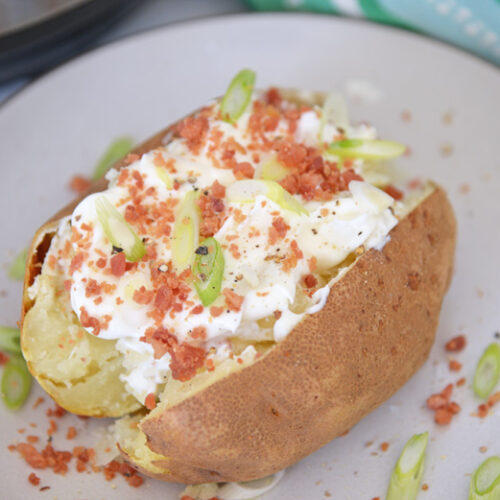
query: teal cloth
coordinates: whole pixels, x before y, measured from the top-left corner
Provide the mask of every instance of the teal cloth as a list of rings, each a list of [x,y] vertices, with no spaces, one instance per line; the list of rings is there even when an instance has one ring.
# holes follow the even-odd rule
[[[500,66],[500,0],[247,0],[252,7],[258,10],[270,10],[274,11],[287,10],[318,12],[361,17],[374,21],[393,25],[423,33],[443,40],[467,50],[495,64]]]

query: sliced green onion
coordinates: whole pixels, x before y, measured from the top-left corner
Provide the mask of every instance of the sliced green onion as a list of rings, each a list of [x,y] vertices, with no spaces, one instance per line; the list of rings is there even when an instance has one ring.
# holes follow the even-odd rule
[[[105,174],[114,163],[129,153],[133,146],[133,140],[127,137],[122,137],[115,140],[102,155],[95,168],[92,178],[93,180],[97,180],[105,175]]]
[[[206,307],[213,303],[220,294],[225,264],[223,253],[219,243],[213,238],[208,238],[200,243],[200,246],[196,249],[193,269],[195,278],[194,285],[203,305]]]
[[[173,185],[173,183],[172,179],[167,172],[164,167],[157,166],[155,169],[156,172],[161,181],[166,185],[167,189],[172,189]]]
[[[14,280],[21,281],[24,279],[26,266],[27,254],[27,249],[24,249],[17,255],[11,264],[9,268],[8,273],[9,278]]]
[[[95,206],[99,222],[101,225],[106,236],[112,245],[123,250],[127,260],[135,262],[141,259],[146,254],[146,247],[141,239],[111,202],[103,195],[100,195],[95,202]]]
[[[492,456],[485,460],[476,470],[473,474],[470,483],[469,500],[500,500],[500,457],[496,456]]]
[[[428,440],[428,432],[412,436],[405,446],[396,464],[391,477],[386,497],[386,500],[415,500],[417,495],[423,474],[425,457],[425,452]]]
[[[194,191],[189,191],[185,196],[180,205],[176,214],[173,231],[172,254],[172,258],[174,266],[179,273],[193,264],[196,249],[198,245],[199,237],[199,229],[201,216],[199,208],[196,202],[198,197],[198,193]]]
[[[0,351],[6,351],[10,353],[19,354],[21,353],[20,340],[20,330],[17,328],[4,326],[0,326]]]
[[[285,209],[296,213],[308,215],[309,213],[306,208],[279,184],[276,181],[255,179],[250,179],[233,182],[226,190],[226,196],[229,201],[244,203],[253,203],[258,195],[263,195],[270,199]]]
[[[12,356],[3,369],[1,384],[2,399],[7,407],[12,410],[16,410],[20,408],[28,397],[31,388],[32,378],[29,372],[24,359],[20,356]]]
[[[391,141],[383,140],[355,139],[348,139],[346,140],[336,141],[330,144],[327,151],[331,154],[335,155],[341,158],[356,158],[376,160],[381,160],[395,158],[405,153],[406,147],[399,143]]]
[[[486,348],[477,365],[474,377],[473,388],[476,395],[482,398],[487,398],[498,382],[500,375],[500,346],[496,343],[492,343]]]
[[[260,168],[259,177],[264,180],[279,181],[286,177],[290,172],[288,168],[287,168],[279,162],[277,160],[275,157],[271,157],[271,158],[264,162]]]
[[[337,92],[332,92],[328,94],[322,107],[321,119],[319,133],[319,138],[322,143],[324,127],[328,122],[338,128],[346,129],[349,125],[349,118],[347,106],[345,100],[341,94]]]
[[[221,102],[221,115],[224,120],[230,122],[235,122],[243,113],[249,104],[253,90],[256,76],[254,71],[247,69],[243,69],[232,80]]]

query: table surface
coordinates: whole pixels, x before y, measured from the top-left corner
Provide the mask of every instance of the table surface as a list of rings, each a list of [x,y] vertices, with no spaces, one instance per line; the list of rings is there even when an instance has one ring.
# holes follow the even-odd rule
[[[250,10],[244,0],[158,0],[143,0],[140,5],[134,9],[120,21],[114,24],[110,30],[96,40],[87,50],[91,50],[102,45],[133,34],[160,26],[202,17],[243,12]],[[7,83],[0,85],[0,103],[30,82],[33,78],[20,78]]]

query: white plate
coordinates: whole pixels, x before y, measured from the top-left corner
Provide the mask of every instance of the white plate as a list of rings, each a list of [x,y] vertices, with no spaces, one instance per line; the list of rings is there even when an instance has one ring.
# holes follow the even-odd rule
[[[353,118],[373,121],[383,136],[407,143],[414,154],[400,161],[416,176],[431,176],[447,188],[459,220],[459,239],[455,277],[443,309],[436,344],[425,367],[396,395],[356,426],[347,436],[338,439],[291,468],[279,486],[265,498],[307,499],[328,497],[353,500],[383,497],[392,467],[404,443],[413,433],[429,430],[431,437],[424,481],[430,488],[420,498],[466,498],[470,472],[486,457],[478,448],[487,445],[489,454],[500,454],[498,431],[500,409],[484,421],[470,415],[478,407],[469,385],[476,361],[500,325],[497,312],[500,301],[500,238],[497,226],[500,219],[500,161],[499,148],[500,74],[495,68],[454,49],[405,32],[369,24],[319,16],[267,14],[226,17],[188,23],[149,32],[115,43],[83,56],[36,81],[0,108],[1,222],[0,263],[10,262],[14,253],[26,245],[36,228],[72,196],[65,186],[74,173],[89,173],[97,158],[113,138],[127,133],[140,140],[216,95],[221,94],[233,74],[243,66],[256,69],[260,87],[271,84],[325,90],[344,87],[357,77],[377,88],[376,99],[351,103]],[[41,484],[51,486],[42,498],[77,499],[175,498],[180,487],[151,480],[140,490],[133,490],[120,477],[108,484],[101,475],[72,474],[65,478],[40,470]],[[36,387],[26,408],[14,416],[1,408],[0,451],[1,489],[6,498],[42,497],[26,480],[31,469],[4,447],[21,437],[16,430],[38,421],[38,435],[44,435],[47,421],[41,408],[37,414],[30,407],[41,391]],[[449,427],[438,427],[424,404],[428,395],[465,375],[468,384],[455,390],[454,398],[463,408]],[[4,271],[0,288],[0,323],[13,325],[18,318],[21,285],[7,281]],[[443,342],[460,332],[466,332],[470,345],[457,357],[465,366],[459,374],[450,373]],[[67,449],[64,434],[74,417],[65,416],[54,442]],[[401,120],[403,110],[411,111],[411,121]],[[452,124],[443,123],[443,114],[452,113]],[[385,453],[378,448],[384,440],[391,445]],[[74,419],[80,429],[90,424]]]

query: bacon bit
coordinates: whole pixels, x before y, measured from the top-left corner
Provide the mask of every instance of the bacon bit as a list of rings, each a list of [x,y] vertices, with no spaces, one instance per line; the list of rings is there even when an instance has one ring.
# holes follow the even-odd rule
[[[49,255],[47,259],[47,262],[49,266],[51,269],[55,269],[57,265],[57,258],[53,255]]]
[[[92,296],[93,295],[99,295],[101,292],[101,287],[98,282],[94,279],[89,279],[85,289],[85,295],[87,298]]]
[[[485,446],[481,446],[479,449],[480,453],[486,453],[488,450],[489,449]]]
[[[47,429],[47,434],[48,436],[52,436],[58,429],[56,422],[54,420],[50,420],[50,426],[48,430]]]
[[[26,438],[27,442],[31,444],[34,444],[38,442],[39,441],[39,437],[34,435],[28,435]]]
[[[190,311],[190,314],[197,315],[202,313],[204,309],[203,305],[200,304],[196,306]]]
[[[72,284],[72,280],[64,280],[63,286],[64,284],[64,289],[69,292],[71,289]]]
[[[215,180],[211,186],[210,189],[211,195],[215,197],[216,198],[222,199],[225,197],[226,193],[226,187],[221,184],[216,180]]]
[[[238,356],[237,361],[239,364],[243,364],[243,360],[240,356],[239,358]]]
[[[65,410],[58,405],[54,405],[56,406],[52,410],[52,408],[47,409],[46,414],[49,417],[63,418],[66,414],[66,410]]]
[[[283,261],[283,271],[287,272],[296,267],[298,260],[303,257],[303,253],[299,248],[296,240],[292,240],[290,245],[291,251],[286,257]]]
[[[382,442],[380,445],[380,449],[384,452],[386,452],[387,451],[389,447],[389,443],[387,442]]]
[[[466,344],[466,337],[463,335],[458,335],[446,343],[445,347],[447,351],[452,352],[457,352],[461,351],[465,348]]]
[[[204,326],[198,326],[193,329],[191,333],[191,337],[194,339],[199,339],[203,340],[207,338],[207,334],[206,329]]]
[[[210,313],[212,317],[216,317],[220,316],[223,312],[224,311],[224,307],[212,306],[210,308]]]
[[[129,153],[124,159],[123,161],[125,165],[129,165],[141,159],[141,155],[140,155],[136,153]]]
[[[134,290],[133,297],[133,299],[136,303],[145,305],[150,303],[152,301],[155,294],[154,291],[148,290],[143,286],[142,286],[138,289]]]
[[[279,108],[282,100],[282,97],[278,89],[274,87],[271,87],[266,91],[265,95],[265,99],[267,103],[277,108]]]
[[[296,167],[300,166],[302,162],[306,159],[308,153],[307,149],[304,145],[295,143],[289,140],[284,140],[277,144],[277,148],[278,152],[277,159],[287,167]]]
[[[104,269],[106,267],[107,263],[107,259],[103,258],[99,258],[96,262],[96,266],[101,269]]]
[[[310,271],[313,272],[317,269],[317,258],[313,256],[309,259],[308,260],[308,266]]]
[[[156,408],[156,398],[154,393],[150,393],[146,396],[145,400],[144,405],[147,409],[152,410]]]
[[[155,308],[163,312],[167,311],[172,305],[173,297],[173,292],[168,286],[164,285],[157,290],[155,295],[154,304]]]
[[[77,433],[76,428],[73,426],[69,426],[67,431],[66,438],[68,440],[70,440],[76,437]]]
[[[68,186],[71,190],[77,194],[82,194],[86,192],[90,188],[91,184],[91,180],[86,177],[80,175],[76,175],[71,178]]]
[[[43,469],[47,468],[48,464],[46,458],[40,453],[36,449],[33,445],[26,443],[19,443],[16,447],[17,451],[21,454],[22,458],[33,468],[38,469]]]
[[[396,200],[400,200],[402,199],[404,195],[402,191],[391,185],[388,185],[383,188],[383,191]]]
[[[478,417],[481,418],[486,418],[489,412],[489,408],[488,405],[484,404],[480,404],[478,407]]]
[[[34,486],[38,486],[40,483],[40,479],[35,473],[31,473],[28,477],[28,481]]]
[[[239,247],[235,243],[231,243],[229,246],[229,250],[232,255],[234,259],[238,259],[241,257],[241,253],[239,251]]]
[[[452,371],[460,371],[462,367],[462,364],[459,362],[455,360],[450,360],[449,365],[449,369]]]
[[[138,189],[141,190],[144,188],[144,183],[143,179],[141,175],[138,171],[134,170],[132,173],[132,176]]]
[[[440,408],[435,412],[434,421],[439,425],[446,425],[450,423],[452,419],[453,415],[453,413],[446,408]]]
[[[34,404],[33,404],[32,408],[35,409],[39,407],[43,402],[44,404],[45,399],[42,397],[38,397]]]
[[[222,292],[225,297],[227,306],[231,310],[237,312],[240,310],[244,300],[244,297],[237,294],[233,291],[226,287]]]
[[[208,119],[202,115],[197,117],[188,117],[181,121],[177,126],[177,132],[180,137],[186,139],[188,147],[192,152],[196,154],[203,139],[209,128]]]
[[[277,321],[278,320],[281,318],[282,314],[282,312],[278,310],[274,310],[276,311],[273,311],[273,315]]]
[[[162,328],[154,329],[151,328],[146,331],[146,335],[139,340],[152,344],[155,359],[161,358],[167,351],[171,357],[171,362],[170,367],[172,371],[172,377],[177,380],[186,381],[192,378],[196,373],[197,369],[204,365],[206,354],[204,350],[186,343],[179,344],[177,338],[169,333],[166,329]]]
[[[448,384],[441,393],[434,394],[427,399],[427,407],[435,411],[434,419],[437,424],[441,425],[445,425],[449,423],[454,415],[460,411],[460,406],[456,403],[450,401],[453,389],[453,384]]]
[[[462,386],[466,383],[466,379],[463,377],[456,382],[456,386]]]
[[[80,321],[81,325],[85,328],[91,328],[94,335],[97,336],[99,335],[101,328],[100,321],[96,318],[89,315],[84,306],[80,306]]]
[[[272,222],[272,227],[269,228],[269,242],[272,246],[278,239],[281,239],[285,237],[290,226],[288,226],[282,217],[275,217]]]
[[[73,275],[74,272],[80,269],[82,265],[85,258],[85,254],[82,252],[78,252],[72,259],[70,263],[69,272],[70,275]]]
[[[120,252],[111,257],[110,262],[111,271],[114,276],[119,277],[124,276],[126,269],[126,260],[124,252]]]
[[[500,401],[500,392],[496,392],[489,396],[487,403],[490,408]]]
[[[316,286],[318,282],[315,276],[311,274],[305,275],[304,282],[307,288],[312,288]]]
[[[427,491],[429,488],[428,484],[426,483],[424,483],[421,488],[423,491]]]
[[[1,366],[7,363],[9,360],[10,359],[8,355],[1,351],[0,352],[0,366]]]
[[[232,169],[236,179],[243,179],[248,178],[250,179],[254,177],[255,171],[254,167],[248,162],[243,162],[239,163],[236,163],[233,167]]]

